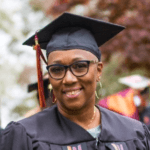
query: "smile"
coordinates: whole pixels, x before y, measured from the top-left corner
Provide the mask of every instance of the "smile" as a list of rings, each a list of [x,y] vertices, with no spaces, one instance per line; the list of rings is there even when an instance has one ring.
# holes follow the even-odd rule
[[[63,93],[69,98],[74,98],[78,96],[81,92],[81,89],[79,89],[70,91]]]

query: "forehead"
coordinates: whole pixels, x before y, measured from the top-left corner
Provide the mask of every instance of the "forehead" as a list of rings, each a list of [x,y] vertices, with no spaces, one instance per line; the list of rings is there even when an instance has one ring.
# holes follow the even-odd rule
[[[61,50],[51,52],[48,57],[48,62],[49,64],[55,62],[69,63],[74,61],[77,60],[82,60],[86,59],[95,60],[98,58],[95,55],[88,51],[79,49],[70,49],[72,50],[68,50],[60,51]]]

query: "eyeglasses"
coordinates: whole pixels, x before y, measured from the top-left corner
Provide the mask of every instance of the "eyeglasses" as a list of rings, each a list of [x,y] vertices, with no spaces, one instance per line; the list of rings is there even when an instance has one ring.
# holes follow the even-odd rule
[[[80,60],[82,61],[77,61],[73,63],[70,65],[66,65],[56,64],[50,65],[46,67],[51,77],[52,78],[58,80],[63,79],[65,76],[68,69],[69,67],[69,69],[73,75],[77,77],[81,77],[87,74],[89,69],[89,64],[92,63],[97,63],[99,62],[94,60],[88,61],[90,60]]]

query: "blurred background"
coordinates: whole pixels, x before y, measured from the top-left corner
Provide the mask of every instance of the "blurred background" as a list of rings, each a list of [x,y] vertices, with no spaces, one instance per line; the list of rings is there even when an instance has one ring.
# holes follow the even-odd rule
[[[102,60],[104,64],[104,68],[102,78],[102,83],[103,87],[102,92],[102,98],[127,88],[127,87],[119,83],[118,82],[118,78],[134,74],[143,75],[147,77],[150,77],[150,25],[150,0],[72,0],[0,0],[0,111],[1,115],[0,124],[3,128],[12,120],[16,121],[20,119],[24,118],[25,113],[33,108],[37,106],[36,93],[37,92],[27,93],[27,86],[29,83],[33,83],[37,81],[36,70],[36,64],[35,51],[30,47],[22,46],[22,43],[36,31],[46,25],[65,11],[80,15],[87,16],[100,19],[125,26],[126,28],[124,31],[108,42],[101,47],[102,56]],[[43,73],[47,72],[46,71],[44,63],[43,64]]]

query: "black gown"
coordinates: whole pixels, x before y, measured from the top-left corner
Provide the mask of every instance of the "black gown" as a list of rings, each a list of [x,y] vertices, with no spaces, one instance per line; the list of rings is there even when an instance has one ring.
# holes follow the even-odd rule
[[[101,150],[150,150],[150,135],[149,131],[145,125],[138,121],[130,118],[125,117],[104,108],[98,107],[101,111],[101,131],[100,136],[96,139],[91,136],[87,131],[78,125],[71,121],[66,118],[59,113],[56,105],[52,107],[47,109],[29,118],[24,119],[18,122],[12,122],[7,126],[5,130],[2,131],[2,135],[0,147],[0,150],[96,150],[94,149]]]

